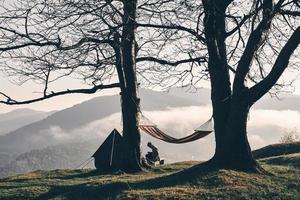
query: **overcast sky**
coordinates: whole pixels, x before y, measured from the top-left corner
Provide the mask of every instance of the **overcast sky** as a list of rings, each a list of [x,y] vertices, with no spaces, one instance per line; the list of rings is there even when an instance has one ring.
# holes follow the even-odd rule
[[[104,90],[99,92],[95,94],[76,94],[66,95],[35,103],[28,105],[12,106],[0,104],[0,113],[8,112],[15,109],[22,108],[29,108],[37,110],[46,111],[59,110],[63,109],[95,97],[102,95],[107,95],[116,94],[120,91],[117,89],[110,89],[108,90]],[[43,91],[39,85],[31,83],[27,83],[21,86],[14,84],[9,81],[2,75],[0,78],[0,91],[5,93],[9,95],[13,98],[19,100],[23,100],[30,99],[34,97],[40,97],[42,94],[38,92]],[[55,84],[55,88],[52,88],[48,91],[58,91],[75,88],[79,88],[84,87],[79,83],[81,82],[70,79],[59,83]]]
[[[52,99],[28,105],[15,106],[11,106],[0,104],[0,113],[4,113],[15,109],[22,108],[28,108],[45,111],[60,110],[69,107],[97,96],[115,94],[119,93],[119,89],[110,89],[108,90],[104,90],[99,92],[95,94],[75,94],[52,98]],[[8,94],[12,97],[16,99],[21,100],[29,99],[35,97],[41,96],[39,92],[43,90],[39,85],[31,83],[23,84],[25,85],[20,86],[13,84],[9,81],[2,75],[0,78],[0,91]],[[59,83],[55,85],[55,88],[51,88],[55,91],[63,90],[83,87],[77,79],[77,81],[70,79]],[[300,95],[300,80],[295,81],[295,90],[294,94]],[[207,87],[210,86],[208,82],[203,86]]]
[[[114,90],[109,89],[109,90],[102,91],[92,95],[67,95],[60,97],[56,97],[52,99],[45,101],[28,105],[16,106],[7,106],[0,103],[0,113],[4,113],[19,108],[30,108],[38,110],[49,111],[56,110],[60,110],[62,109],[92,98],[96,96],[114,94],[119,93],[118,89],[112,89]],[[10,83],[4,75],[0,73],[0,92],[4,92],[13,98],[17,100],[23,100],[30,99],[35,97],[39,97],[43,94],[37,92],[43,91],[43,88],[42,88],[36,84],[29,83],[25,84],[21,87],[17,85]],[[76,81],[72,79],[69,79],[62,82],[57,83],[54,88],[50,88],[49,91],[59,91],[69,89],[80,88],[82,87],[79,81]],[[294,94],[300,95],[300,70],[299,74],[292,72],[285,72],[285,80],[293,79],[298,76],[299,80],[295,82],[295,90]],[[6,5],[10,4],[14,2],[14,0],[0,0],[1,4]],[[203,87],[209,87],[208,81]]]

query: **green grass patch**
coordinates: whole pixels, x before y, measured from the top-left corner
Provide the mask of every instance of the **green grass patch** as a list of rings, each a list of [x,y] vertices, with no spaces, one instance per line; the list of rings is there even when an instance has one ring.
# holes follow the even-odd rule
[[[300,153],[300,142],[295,142],[291,143],[281,143],[277,144],[269,145],[260,149],[253,151],[253,153],[254,157],[258,159],[261,158],[273,157],[274,156],[284,155],[296,153]]]
[[[300,153],[293,153],[295,154],[282,155],[278,156],[274,156],[261,159],[259,161],[267,164],[276,165],[290,166],[293,167],[300,169]]]

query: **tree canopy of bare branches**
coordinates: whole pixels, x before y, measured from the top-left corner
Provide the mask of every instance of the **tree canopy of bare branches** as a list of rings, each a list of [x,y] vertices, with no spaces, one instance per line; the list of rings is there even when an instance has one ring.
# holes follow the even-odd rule
[[[136,159],[130,159],[129,167],[138,166],[140,161],[140,137],[138,126],[139,102],[137,76],[144,86],[168,87],[188,84],[196,87],[201,86],[203,80],[210,81],[216,142],[216,153],[210,162],[214,167],[256,171],[260,168],[253,158],[247,138],[247,116],[252,105],[268,92],[274,94],[280,90],[289,89],[293,80],[284,80],[284,72],[288,70],[299,70],[299,51],[298,47],[300,40],[300,8],[298,0],[257,0],[253,1],[183,0],[125,0],[95,1],[69,0],[65,1],[45,0],[22,1],[16,0],[12,4],[2,4],[0,20],[0,69],[11,77],[16,77],[20,83],[34,81],[44,85],[41,98],[21,101],[16,100],[3,93],[1,103],[10,104],[21,104],[34,102],[60,95],[71,93],[92,93],[98,90],[119,87],[121,91],[124,135],[128,144],[128,154]],[[49,91],[51,84],[67,77],[77,78],[91,87],[87,89],[67,89],[63,91]]]
[[[283,72],[290,71],[299,71],[300,60],[298,47],[300,40],[300,11],[299,2],[294,0],[282,0],[230,1],[204,0],[200,1],[191,0],[187,1],[152,1],[140,7],[147,18],[138,23],[140,29],[147,33],[140,37],[142,45],[150,47],[143,52],[150,62],[142,67],[142,71],[150,85],[166,87],[189,84],[196,87],[202,84],[201,80],[209,80],[211,85],[211,95],[215,125],[216,147],[216,152],[210,163],[217,167],[256,171],[260,168],[252,157],[250,148],[247,138],[247,117],[251,106],[267,93],[276,95],[279,91],[291,89],[293,78],[286,79]],[[157,54],[160,59],[150,57]]]

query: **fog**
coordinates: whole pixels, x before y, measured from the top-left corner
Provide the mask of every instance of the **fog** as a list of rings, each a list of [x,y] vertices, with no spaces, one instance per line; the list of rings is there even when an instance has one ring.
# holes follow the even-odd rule
[[[283,135],[293,130],[300,130],[300,113],[297,111],[283,110],[285,111],[265,110],[252,110],[249,115],[248,124],[248,136],[252,149],[256,149],[266,145],[278,142]],[[182,137],[191,134],[195,128],[199,127],[203,123],[207,121],[211,116],[212,111],[210,106],[191,106],[189,107],[170,108],[160,111],[146,111],[142,114],[158,126],[162,130],[175,137]],[[68,132],[65,131],[59,127],[53,125],[49,130],[44,130],[42,135],[47,135],[58,143],[83,142],[96,142],[100,145],[112,130],[116,128],[121,132],[121,117],[120,113],[115,113],[101,120],[95,121],[78,129]],[[151,142],[158,147],[162,158],[169,162],[188,160],[207,160],[213,155],[214,147],[214,135],[212,134],[200,140],[186,144],[170,144],[153,138],[142,132],[142,150],[144,155],[148,150],[146,146],[147,142]],[[300,136],[299,132],[296,133]]]

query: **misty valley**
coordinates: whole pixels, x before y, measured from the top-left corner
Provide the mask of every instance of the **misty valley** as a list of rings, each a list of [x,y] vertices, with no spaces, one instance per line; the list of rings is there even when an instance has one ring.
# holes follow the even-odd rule
[[[0,176],[12,175],[36,170],[69,169],[75,169],[95,152],[113,128],[117,128],[121,129],[121,118],[117,108],[120,101],[118,95],[98,97],[93,99],[60,111],[50,112],[45,113],[28,110],[17,110],[9,116],[5,116],[1,117],[2,128],[5,128],[5,121],[11,120],[7,127],[17,126],[20,120],[28,120],[27,124],[0,136]],[[211,109],[209,105],[209,91],[206,89],[186,93],[185,89],[174,89],[169,92],[157,92],[145,89],[141,90],[141,96],[145,100],[141,102],[146,114],[165,130],[171,133],[175,136],[181,137],[190,133],[184,130],[192,130],[198,126],[199,122],[204,122],[211,113]],[[292,103],[299,101],[300,97],[296,95],[285,97],[282,101],[278,102],[276,106],[272,106],[272,99],[266,98],[259,103],[251,114],[249,121],[250,125],[249,130],[249,136],[251,145],[253,149],[260,148],[267,145],[279,142],[280,138],[285,132],[299,127],[300,114],[299,113],[300,108],[294,107],[298,104]],[[181,145],[167,144],[162,141],[152,138],[146,134],[142,134],[142,152],[144,156],[149,149],[146,144],[150,141],[158,147],[161,155],[167,163],[189,160],[207,160],[212,156],[214,148],[213,136],[188,144],[190,145]],[[277,120],[274,115],[286,115],[290,116],[290,126],[281,126],[279,116]],[[91,161],[87,167],[94,168],[94,163]],[[12,123],[15,118],[19,119],[14,124]],[[203,98],[195,98],[200,95]]]

